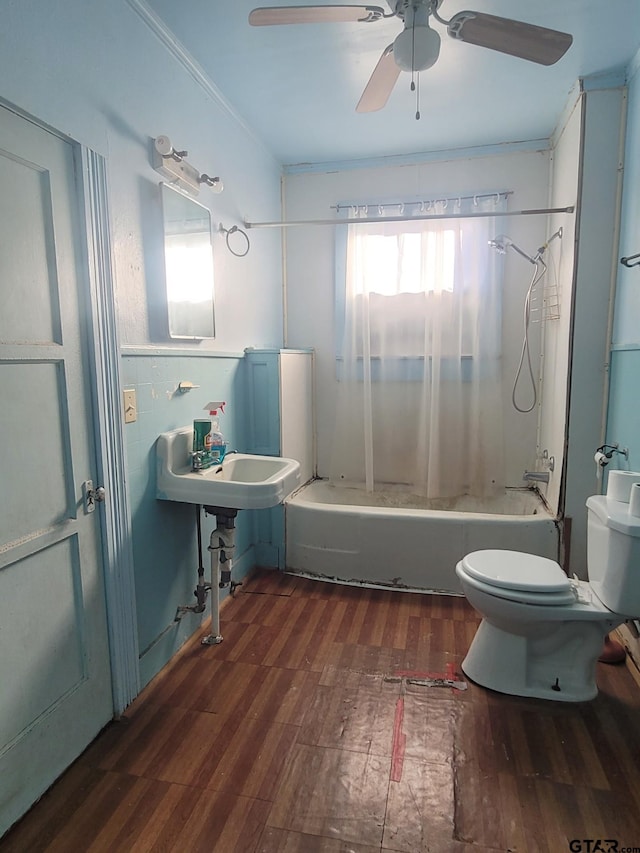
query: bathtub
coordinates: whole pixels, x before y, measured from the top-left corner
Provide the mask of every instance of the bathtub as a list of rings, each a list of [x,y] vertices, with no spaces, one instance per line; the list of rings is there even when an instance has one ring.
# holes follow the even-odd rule
[[[480,499],[467,496],[455,499],[427,500],[398,490],[369,494],[361,490],[333,485],[324,480],[314,480],[285,501],[286,544],[286,569],[291,572],[351,583],[455,594],[462,594],[454,566],[465,554],[475,550],[493,548],[518,550],[557,560],[559,540],[556,523],[536,492],[526,489],[509,489],[496,498]]]

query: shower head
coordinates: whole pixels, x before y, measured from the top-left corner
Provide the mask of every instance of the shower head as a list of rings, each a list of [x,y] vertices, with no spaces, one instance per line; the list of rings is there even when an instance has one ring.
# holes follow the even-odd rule
[[[500,235],[492,240],[488,241],[490,247],[494,248],[501,254],[506,254],[508,248],[511,248],[531,263],[535,265],[539,263],[543,263],[541,259],[541,252],[539,250],[535,257],[530,256],[509,238],[505,235]]]

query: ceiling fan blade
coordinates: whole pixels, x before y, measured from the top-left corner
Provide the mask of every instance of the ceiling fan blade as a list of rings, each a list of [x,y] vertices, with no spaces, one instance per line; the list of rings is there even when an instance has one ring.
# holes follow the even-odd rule
[[[571,45],[573,40],[570,34],[522,22],[477,12],[464,11],[455,15],[448,23],[448,34],[454,38],[544,65],[552,65],[564,55]]]
[[[380,109],[385,106],[399,76],[401,70],[395,62],[393,55],[393,43],[384,50],[368,82],[356,107],[356,112],[372,112]]]
[[[368,22],[377,20],[383,17],[384,11],[383,7],[362,5],[330,5],[328,6],[298,6],[276,7],[264,7],[253,9],[249,15],[249,23],[254,26],[263,26],[291,24],[346,22]]]

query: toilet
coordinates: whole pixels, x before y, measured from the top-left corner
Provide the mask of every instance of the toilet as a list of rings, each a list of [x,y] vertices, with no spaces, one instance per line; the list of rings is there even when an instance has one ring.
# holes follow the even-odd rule
[[[606,635],[626,619],[640,617],[640,472],[610,472],[607,496],[600,495],[587,498],[587,557],[588,581],[568,578],[558,563],[543,557],[508,550],[483,550],[469,553],[456,565],[456,572],[468,601],[483,617],[462,665],[462,670],[473,682],[501,693],[570,702],[591,700],[598,694],[595,678],[596,665]]]

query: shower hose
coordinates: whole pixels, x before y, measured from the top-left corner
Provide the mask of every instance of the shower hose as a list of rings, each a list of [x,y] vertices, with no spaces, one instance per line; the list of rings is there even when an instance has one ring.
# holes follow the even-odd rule
[[[534,273],[525,298],[524,309],[524,318],[523,343],[519,362],[512,389],[512,404],[519,413],[530,413],[537,404],[537,392],[535,378],[532,367],[529,340],[529,331],[531,319],[531,305],[532,295],[535,287],[545,274],[547,268],[543,261],[540,259],[536,261]],[[530,406],[526,408],[520,407],[516,401],[516,392],[523,368],[526,357],[527,366],[533,394],[533,399]]]

